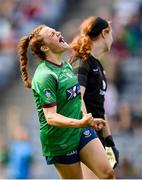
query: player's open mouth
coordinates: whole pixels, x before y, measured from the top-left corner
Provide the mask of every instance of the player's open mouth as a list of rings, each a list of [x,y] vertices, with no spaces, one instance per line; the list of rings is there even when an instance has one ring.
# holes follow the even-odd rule
[[[65,43],[63,42],[65,42],[62,36],[59,38],[59,42]]]

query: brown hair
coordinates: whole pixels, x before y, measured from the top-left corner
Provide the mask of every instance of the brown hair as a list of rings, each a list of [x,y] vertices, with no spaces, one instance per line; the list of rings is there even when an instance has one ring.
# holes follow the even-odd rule
[[[73,39],[73,40],[70,45],[73,51],[73,54],[74,56],[82,58],[84,60],[86,60],[88,57],[91,51],[91,46],[93,41],[94,41],[98,38],[100,34],[94,37],[95,36],[90,36],[89,34],[92,30],[96,24],[98,17],[94,16],[92,16],[88,18],[81,24],[80,29],[80,35],[79,35]],[[109,28],[107,31],[108,34],[109,30]],[[104,22],[105,20],[102,19]],[[100,19],[102,18],[98,18]]]
[[[79,35],[75,37],[70,45],[73,51],[73,55],[80,58],[83,58],[83,60],[87,59],[89,54],[90,54],[91,50],[91,38],[90,40],[89,36],[81,35]]]
[[[42,29],[43,28],[47,26],[45,25],[40,25],[32,31],[30,35],[31,36],[23,36],[20,40],[18,46],[18,53],[20,64],[20,69],[22,77],[24,84],[25,87],[30,88],[31,88],[31,83],[29,78],[27,68],[28,64],[27,51],[29,45],[33,53],[39,57],[41,59],[45,59],[45,53],[43,53],[40,49],[41,45],[45,44],[44,43],[43,39],[39,34],[39,33]]]

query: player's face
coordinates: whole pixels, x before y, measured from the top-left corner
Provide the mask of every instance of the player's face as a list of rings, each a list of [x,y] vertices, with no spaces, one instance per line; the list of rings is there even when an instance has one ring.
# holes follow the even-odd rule
[[[43,37],[44,41],[50,50],[56,53],[64,52],[67,49],[69,49],[69,45],[65,42],[60,32],[56,31],[56,30],[49,27],[45,27],[41,30],[40,35]]]
[[[105,43],[105,45],[104,49],[105,51],[109,51],[111,48],[113,40],[112,33],[112,29],[110,26],[110,30],[109,33],[106,34],[104,39]]]

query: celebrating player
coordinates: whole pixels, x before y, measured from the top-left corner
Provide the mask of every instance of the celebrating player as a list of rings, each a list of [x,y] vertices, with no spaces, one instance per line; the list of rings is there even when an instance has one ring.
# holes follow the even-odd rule
[[[20,62],[20,67],[22,76],[25,86],[32,89],[33,94],[39,117],[40,127],[40,140],[41,140],[43,156],[46,158],[47,164],[54,164],[59,174],[62,179],[83,179],[82,169],[80,163],[81,161],[101,179],[114,179],[114,172],[109,163],[103,147],[97,137],[93,128],[98,128],[103,125],[105,125],[105,121],[100,118],[94,119],[90,113],[83,116],[82,117],[81,104],[80,86],[71,66],[66,61],[62,60],[62,53],[69,49],[69,45],[64,40],[60,32],[45,25],[40,25],[32,31],[30,35],[22,37],[19,43],[19,51],[18,51]],[[27,55],[27,49],[29,45],[34,54],[38,56],[40,60],[32,79],[32,83],[30,82],[27,70],[27,64],[28,60]]]

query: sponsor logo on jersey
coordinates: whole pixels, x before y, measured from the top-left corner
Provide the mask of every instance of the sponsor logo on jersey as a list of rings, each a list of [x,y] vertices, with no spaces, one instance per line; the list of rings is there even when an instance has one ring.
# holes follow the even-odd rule
[[[100,70],[97,68],[92,70],[95,72],[98,72]]]
[[[45,95],[49,100],[51,97],[51,91],[49,89],[45,89],[47,90],[44,90]]]
[[[63,74],[60,75],[60,80],[61,78],[60,82],[64,82],[70,78],[73,78],[73,74],[71,72],[63,71]]]
[[[80,87],[79,83],[77,84],[72,87],[71,87],[68,89],[66,91],[67,100],[71,100],[76,97],[76,96],[80,94]]]
[[[105,90],[101,90],[101,88],[99,94],[103,96],[105,95],[106,91]]]
[[[63,78],[59,81],[63,83],[64,82],[69,79],[68,78],[66,75],[62,75],[61,78]]]
[[[86,130],[82,133],[86,136],[84,137],[87,138],[91,136],[91,134],[90,130]]]

